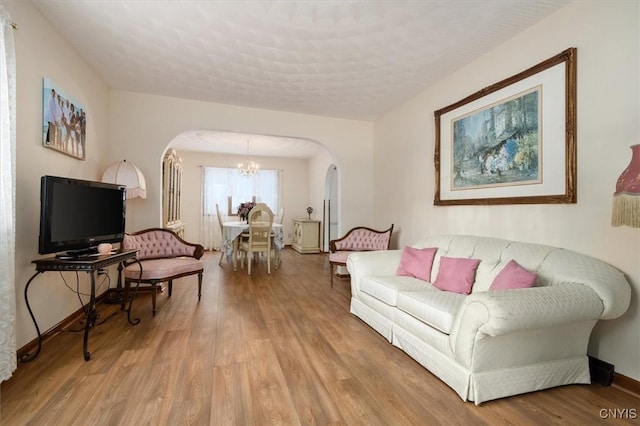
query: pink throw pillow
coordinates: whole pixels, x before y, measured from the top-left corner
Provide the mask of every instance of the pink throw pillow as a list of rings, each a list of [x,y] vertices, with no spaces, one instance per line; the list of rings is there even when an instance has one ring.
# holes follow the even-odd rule
[[[479,264],[480,260],[476,259],[458,258],[443,257],[440,258],[440,265],[437,277],[433,285],[441,290],[454,292],[467,295],[470,294],[475,278],[476,270]]]
[[[528,288],[533,286],[537,279],[537,274],[529,271],[522,267],[515,260],[510,260],[507,264],[496,276],[489,290],[498,290],[522,288]]]
[[[396,275],[401,276],[411,276],[425,281],[430,282],[431,271],[434,257],[438,248],[430,248],[418,249],[406,246],[403,250],[400,263],[397,270]]]

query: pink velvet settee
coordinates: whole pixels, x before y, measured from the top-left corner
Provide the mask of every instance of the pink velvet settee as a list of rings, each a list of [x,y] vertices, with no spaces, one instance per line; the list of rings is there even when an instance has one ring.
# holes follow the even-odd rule
[[[203,270],[203,264],[200,259],[204,253],[203,245],[190,243],[184,240],[172,231],[161,228],[151,228],[134,233],[125,235],[122,244],[122,250],[138,250],[136,258],[139,262],[127,264],[124,268],[125,296],[125,302],[128,298],[131,283],[152,285],[152,306],[153,316],[156,312],[157,283],[168,282],[168,294],[171,298],[173,280],[178,278],[198,274],[198,301],[201,297]],[[140,276],[140,266],[143,270]]]
[[[353,252],[366,251],[388,250],[394,225],[392,223],[389,229],[381,231],[372,229],[372,228],[362,226],[353,228],[347,232],[344,236],[338,239],[331,240],[329,243],[329,250],[330,252],[329,259],[331,279],[331,287],[333,287],[333,278],[335,274],[335,268],[338,266],[346,266],[347,257]]]

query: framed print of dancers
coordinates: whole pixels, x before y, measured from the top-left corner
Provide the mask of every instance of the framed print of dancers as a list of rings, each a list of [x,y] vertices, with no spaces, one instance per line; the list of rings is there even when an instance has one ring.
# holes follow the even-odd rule
[[[84,161],[86,157],[85,147],[86,135],[86,110],[84,106],[71,97],[61,88],[47,78],[43,78],[43,124],[42,129],[44,146],[63,153]]]

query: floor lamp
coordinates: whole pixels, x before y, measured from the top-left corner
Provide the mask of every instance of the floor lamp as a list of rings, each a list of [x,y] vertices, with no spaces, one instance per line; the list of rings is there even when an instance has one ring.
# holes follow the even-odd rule
[[[102,182],[122,185],[126,185],[126,199],[141,198],[146,200],[146,182],[143,174],[133,163],[123,160],[111,164],[104,172],[102,178]],[[122,302],[122,285],[120,277],[121,270],[118,270],[119,276],[115,291],[109,291],[105,299],[105,303],[118,304]]]

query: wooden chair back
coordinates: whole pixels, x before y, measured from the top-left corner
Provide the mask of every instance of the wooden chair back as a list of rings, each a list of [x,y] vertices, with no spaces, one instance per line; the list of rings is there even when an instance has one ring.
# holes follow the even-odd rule
[[[260,203],[253,208],[249,214],[248,223],[249,221],[249,241],[248,241],[251,251],[257,251],[271,245],[271,231],[274,217],[273,213],[266,204]]]

